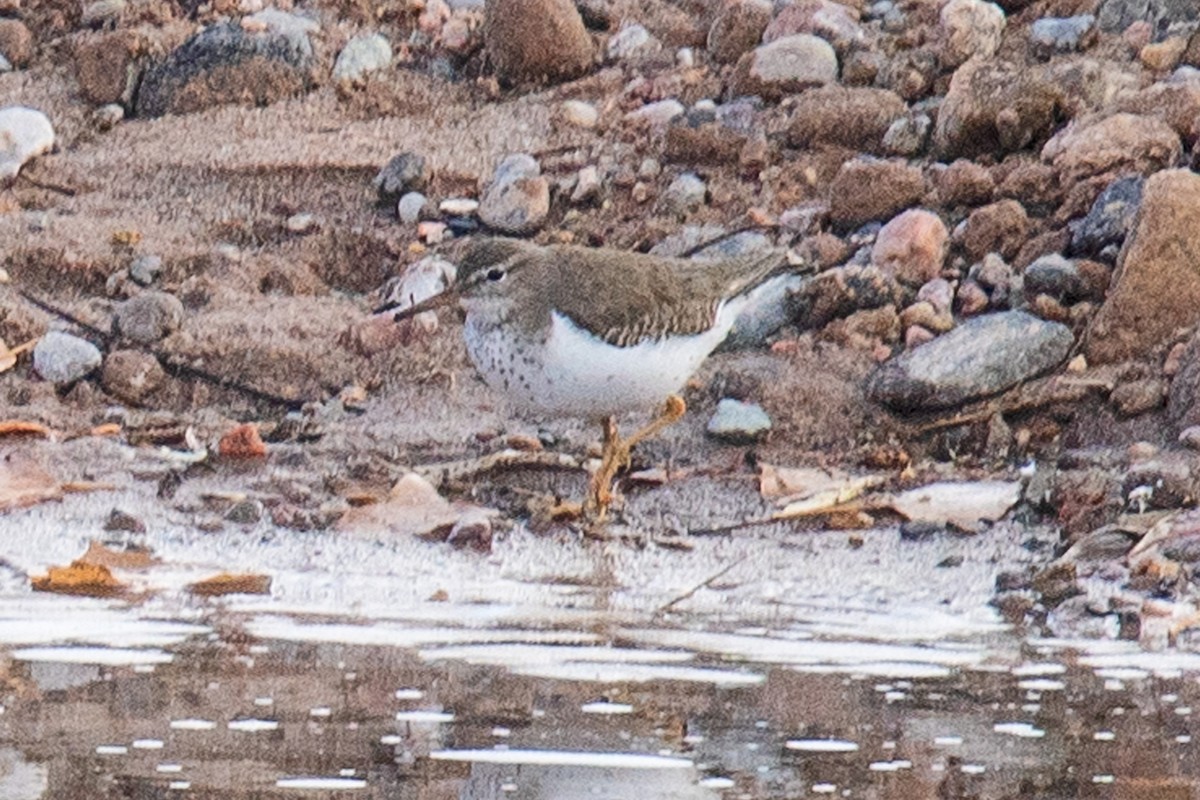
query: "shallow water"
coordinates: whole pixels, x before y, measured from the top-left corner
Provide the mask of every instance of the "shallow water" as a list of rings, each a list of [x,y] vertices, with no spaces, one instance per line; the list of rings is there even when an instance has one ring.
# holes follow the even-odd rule
[[[1023,641],[996,626],[948,638],[831,636],[818,625],[720,631],[644,626],[546,626],[537,628],[356,621],[235,611],[204,624],[139,619],[100,601],[36,598],[9,605],[0,626],[7,666],[0,734],[0,796],[8,798],[166,797],[617,798],[760,798],[823,796],[886,798],[1118,797],[1133,798],[1193,797],[1200,789],[1192,707],[1200,708],[1200,655],[1146,653],[1125,642]],[[877,614],[863,627],[885,629],[889,614]],[[17,621],[41,615],[44,625]]]

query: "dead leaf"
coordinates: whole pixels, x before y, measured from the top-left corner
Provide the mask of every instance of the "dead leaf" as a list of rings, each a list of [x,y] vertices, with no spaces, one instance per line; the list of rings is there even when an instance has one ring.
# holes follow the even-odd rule
[[[491,516],[497,512],[468,504],[453,504],[443,498],[427,480],[413,473],[408,473],[397,482],[383,501],[369,505],[351,508],[339,519],[338,528],[343,532],[361,536],[377,536],[384,533],[399,536],[411,535],[422,537],[443,538],[466,513],[482,511]]]
[[[44,501],[61,499],[63,492],[61,484],[42,468],[27,458],[11,454],[8,458],[0,459],[0,511],[4,511],[31,506]]]
[[[840,497],[839,503],[843,503],[860,495],[867,489],[882,484],[886,478],[881,475],[853,476],[840,471],[809,467],[793,468],[762,464],[760,472],[760,494],[767,499],[781,498],[783,503],[821,496],[833,496]]]
[[[996,481],[976,481],[972,482],[937,482],[888,497],[887,505],[908,520],[951,525],[965,531],[976,532],[980,521],[992,522],[1001,518],[1020,500],[1021,488],[1020,482]]]
[[[34,338],[10,349],[0,338],[0,373],[7,371],[12,368],[17,364],[18,358],[21,354],[33,348],[40,339]]]
[[[32,590],[38,591],[97,597],[111,597],[124,594],[128,591],[128,587],[113,576],[108,567],[102,565],[86,563],[82,560],[77,560],[67,567],[49,567],[47,575],[31,579]]]
[[[222,573],[215,576],[190,584],[187,588],[192,594],[209,597],[231,594],[270,594],[272,579],[266,575],[246,573],[242,574]]]
[[[122,551],[112,549],[94,540],[89,543],[87,551],[74,563],[117,569],[138,570],[145,569],[160,563],[159,559],[155,558],[151,550],[134,546]]]
[[[46,437],[50,437],[52,433],[50,429],[40,423],[22,420],[10,419],[8,420],[0,420],[0,436],[24,434],[31,434]],[[2,364],[3,354],[0,352],[0,364]],[[1,366],[0,371],[4,371]]]
[[[244,424],[236,427],[224,434],[218,442],[218,452],[223,457],[245,459],[266,457],[267,449],[259,434],[257,426],[253,424]]]

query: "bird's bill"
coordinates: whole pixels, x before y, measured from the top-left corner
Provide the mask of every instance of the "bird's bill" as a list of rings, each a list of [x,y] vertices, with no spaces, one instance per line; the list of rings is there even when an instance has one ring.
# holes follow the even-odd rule
[[[408,306],[395,311],[393,319],[397,323],[427,311],[438,309],[452,303],[458,299],[459,293],[453,289],[448,289],[440,293]],[[375,314],[385,313],[397,309],[405,301],[397,300],[388,303],[374,310]]]

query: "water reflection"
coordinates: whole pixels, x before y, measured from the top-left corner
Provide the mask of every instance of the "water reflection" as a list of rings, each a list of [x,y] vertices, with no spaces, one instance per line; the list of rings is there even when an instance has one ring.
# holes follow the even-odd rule
[[[140,647],[72,646],[50,642],[8,650],[1,730],[0,798],[188,797],[237,798],[589,799],[842,797],[966,799],[1041,797],[1173,798],[1200,794],[1193,708],[1200,708],[1199,663],[1191,653],[1147,654],[1122,645],[1019,641],[996,635],[934,646],[912,642],[836,640],[799,630],[782,635],[746,630],[722,633],[637,628],[597,632],[442,629],[368,631],[371,627],[256,620],[221,624],[219,634],[197,625],[170,644],[151,637]],[[246,633],[257,629],[283,636],[266,640]]]

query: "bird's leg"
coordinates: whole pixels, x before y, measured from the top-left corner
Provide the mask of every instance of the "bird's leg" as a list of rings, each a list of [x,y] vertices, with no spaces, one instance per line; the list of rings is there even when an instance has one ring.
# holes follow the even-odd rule
[[[591,479],[588,494],[584,504],[584,515],[597,522],[603,522],[612,499],[612,486],[616,473],[622,466],[621,440],[619,436],[617,425],[614,417],[610,416],[603,419],[603,432],[601,462]]]
[[[627,466],[629,462],[631,449],[639,443],[656,435],[666,428],[682,419],[686,412],[686,404],[682,397],[675,395],[670,395],[666,401],[662,411],[658,417],[626,439],[619,442],[618,447],[621,457],[621,466]]]

